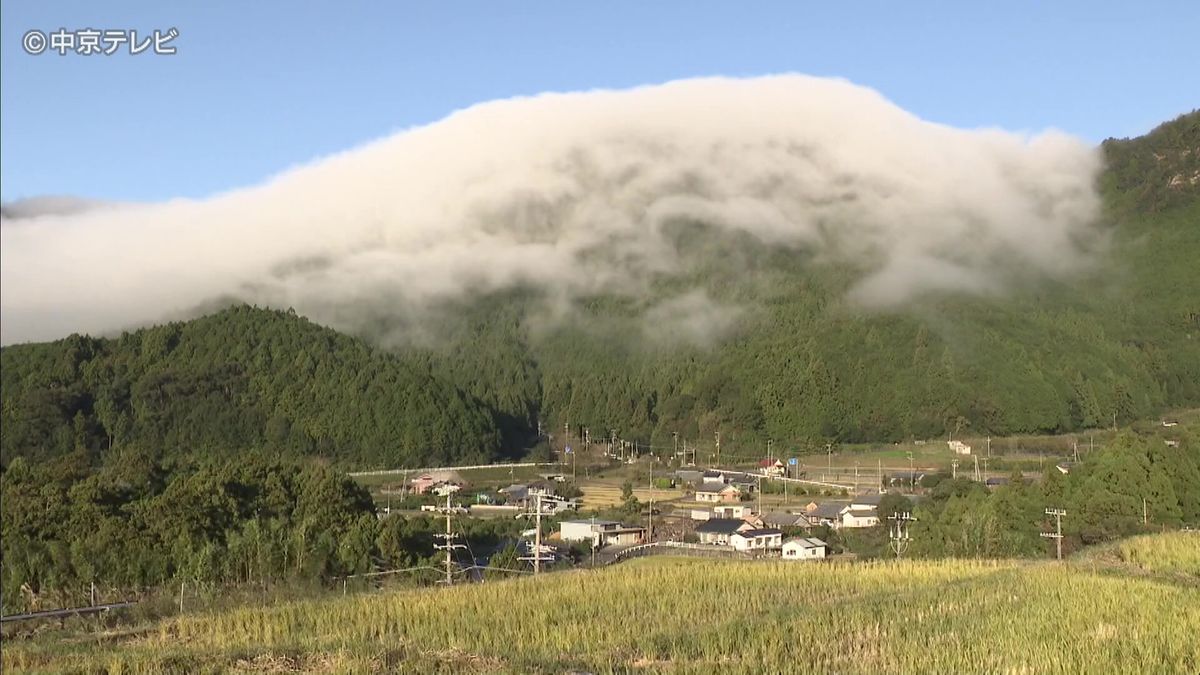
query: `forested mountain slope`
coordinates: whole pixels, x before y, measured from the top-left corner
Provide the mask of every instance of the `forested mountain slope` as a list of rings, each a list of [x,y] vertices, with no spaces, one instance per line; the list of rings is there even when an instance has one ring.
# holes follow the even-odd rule
[[[1029,282],[989,296],[939,296],[884,313],[865,311],[844,300],[857,275],[797,249],[770,246],[755,238],[693,221],[669,224],[683,273],[658,279],[649,297],[594,296],[556,317],[545,316],[544,290],[517,288],[455,301],[420,319],[421,340],[396,341],[394,325],[350,338],[286,313],[239,307],[204,318],[130,333],[115,339],[80,338],[3,348],[3,457],[39,457],[140,442],[171,452],[229,452],[260,448],[297,455],[321,455],[364,466],[419,465],[488,458],[530,447],[539,421],[550,433],[588,425],[597,439],[614,430],[625,439],[668,445],[672,433],[708,445],[717,430],[729,451],[757,452],[767,440],[800,453],[827,443],[937,437],[953,429],[969,434],[1066,431],[1150,417],[1165,407],[1200,405],[1200,114],[1193,111],[1140,138],[1104,142],[1108,168],[1101,178],[1110,243],[1091,269],[1069,282]],[[669,310],[672,303],[703,296],[715,309],[710,317]]]
[[[5,464],[18,455],[37,460],[82,449],[102,454],[124,445],[139,445],[162,455],[215,454],[260,450],[287,456],[323,455],[357,464],[388,465],[485,460],[499,451],[499,439],[487,409],[446,381],[430,376],[423,367],[291,314],[239,306],[199,319],[136,331],[111,340],[76,336],[52,343],[10,346],[2,349],[2,446]]]
[[[456,338],[429,358],[468,390],[507,413],[506,422],[532,428],[539,410],[546,428],[560,431],[565,423],[668,445],[673,431],[708,444],[717,429],[728,446],[761,448],[768,437],[798,449],[834,441],[879,441],[938,436],[955,427],[968,433],[1050,432],[1109,425],[1153,414],[1164,406],[1196,405],[1200,400],[1200,113],[1192,112],[1134,140],[1108,140],[1103,146],[1109,165],[1101,179],[1110,243],[1090,271],[1069,283],[1039,283],[988,297],[946,297],[885,314],[863,312],[842,301],[855,275],[812,259],[805,252],[768,247],[750,238],[724,234],[699,222],[678,227],[678,254],[690,262],[690,279],[663,279],[661,296],[697,285],[720,304],[741,310],[728,325],[698,326],[666,317],[647,326],[644,306],[625,298],[596,297],[569,319],[549,325],[523,320],[534,300],[517,292],[487,297],[444,320]]]

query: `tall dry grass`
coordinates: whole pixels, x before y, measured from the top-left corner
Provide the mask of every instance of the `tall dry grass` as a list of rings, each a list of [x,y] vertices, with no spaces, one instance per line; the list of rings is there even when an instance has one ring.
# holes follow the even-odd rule
[[[70,646],[35,641],[3,648],[5,673],[24,670],[133,673],[264,669],[273,663],[293,670],[451,672],[673,671],[684,672],[1072,672],[1197,672],[1200,660],[1200,587],[1067,564],[970,561],[932,561],[829,564],[650,558],[599,571],[577,571],[446,589],[411,590],[184,616],[162,622],[146,634],[107,643]]]

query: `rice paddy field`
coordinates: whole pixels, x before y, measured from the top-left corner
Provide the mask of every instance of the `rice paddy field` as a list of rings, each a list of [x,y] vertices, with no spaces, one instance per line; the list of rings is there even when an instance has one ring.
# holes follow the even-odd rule
[[[3,672],[494,672],[511,673],[609,672],[1066,673],[1197,673],[1200,666],[1200,580],[1195,564],[1200,534],[1176,533],[1128,540],[1117,549],[1135,563],[1094,556],[1067,562],[965,561],[896,561],[869,563],[753,562],[663,557],[645,558],[600,570],[564,572],[477,585],[384,592],[180,616],[119,633],[65,636],[55,632],[3,643]]]
[[[594,482],[582,483],[580,487],[583,494],[581,502],[583,508],[590,509],[601,509],[614,507],[623,503],[621,484]],[[662,502],[682,499],[685,492],[681,489],[654,488],[653,493],[653,499],[657,502]],[[648,503],[651,498],[652,490],[648,487],[639,487],[633,489],[633,496],[643,503]]]

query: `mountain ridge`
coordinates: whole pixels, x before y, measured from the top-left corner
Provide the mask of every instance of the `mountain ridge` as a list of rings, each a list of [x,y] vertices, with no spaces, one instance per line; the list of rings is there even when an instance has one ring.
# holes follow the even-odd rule
[[[716,233],[701,222],[676,224],[686,279],[662,278],[639,310],[625,297],[600,295],[573,306],[564,320],[538,322],[536,289],[497,290],[453,303],[420,321],[429,343],[385,342],[391,326],[350,338],[285,312],[239,307],[212,316],[240,318],[236,329],[211,316],[98,341],[75,336],[53,343],[4,347],[4,456],[68,450],[81,443],[100,451],[128,424],[141,430],[127,440],[226,450],[242,446],[324,456],[359,465],[427,465],[441,461],[494,459],[535,445],[539,425],[549,433],[588,426],[594,439],[614,433],[646,444],[667,445],[674,434],[699,443],[721,430],[725,444],[764,448],[767,439],[800,453],[832,443],[936,437],[952,430],[980,433],[1062,432],[1144,418],[1168,407],[1200,404],[1200,282],[1193,268],[1200,255],[1200,186],[1187,177],[1200,168],[1200,112],[1192,111],[1140,138],[1104,141],[1107,167],[1100,181],[1111,238],[1107,256],[1077,279],[1030,284],[999,296],[932,298],[893,313],[855,311],[842,300],[854,276],[797,250],[773,247],[747,237]],[[98,357],[137,365],[139,377],[160,378],[172,362],[174,338],[205,364],[181,390],[186,401],[207,402],[235,433],[192,436],[130,411],[129,423],[101,409],[120,372],[81,365]],[[665,313],[646,314],[691,287],[714,307],[734,308],[729,321],[696,327]],[[254,414],[228,413],[236,398],[220,397],[221,386],[235,386]],[[206,329],[229,351],[230,359],[203,343]],[[295,344],[274,335],[305,335]],[[142,395],[162,390],[144,381]]]

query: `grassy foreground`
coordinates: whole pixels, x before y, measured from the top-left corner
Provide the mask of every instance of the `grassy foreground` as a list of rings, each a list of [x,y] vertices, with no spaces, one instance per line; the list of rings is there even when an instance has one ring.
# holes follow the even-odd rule
[[[367,672],[371,671],[608,672],[616,671],[729,672],[1189,672],[1200,671],[1200,620],[1200,534],[1178,533],[1123,541],[1118,558],[1094,556],[1061,564],[1000,561],[930,561],[826,564],[658,558],[640,560],[599,571],[581,571],[447,589],[409,590],[177,617],[136,632],[73,639],[50,635],[3,644],[3,672]]]

